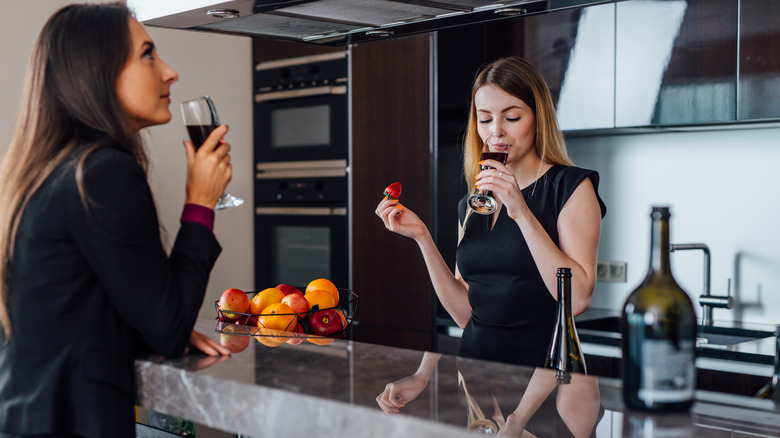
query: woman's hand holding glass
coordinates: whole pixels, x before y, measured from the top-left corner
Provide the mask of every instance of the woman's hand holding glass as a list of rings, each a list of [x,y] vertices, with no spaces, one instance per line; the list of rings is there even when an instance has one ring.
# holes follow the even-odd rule
[[[211,132],[201,147],[196,149],[192,142],[188,140],[184,140],[187,158],[186,202],[214,208],[223,195],[228,184],[232,178],[232,166],[230,162],[230,144],[221,140],[228,130],[227,125],[220,125]]]
[[[196,159],[203,147],[207,146],[209,153],[203,155],[210,156],[212,151],[216,153],[217,164],[224,165],[225,158],[229,174],[224,189],[232,177],[232,170],[229,160],[229,144],[226,150],[219,151],[224,144],[222,138],[227,131],[226,126],[221,125],[214,103],[209,96],[202,96],[197,98],[185,101],[181,104],[182,116],[193,146],[198,151],[195,155]],[[206,205],[216,210],[243,205],[244,200],[236,197],[224,191],[215,204]],[[214,143],[215,132],[217,132],[217,140],[220,144]],[[190,157],[188,145],[188,160]],[[219,185],[220,180],[214,182]]]
[[[497,162],[503,165],[506,161],[508,154],[506,150],[500,151],[495,150],[495,146],[500,144],[502,135],[492,132],[483,142],[480,165],[482,171],[493,169],[489,163]],[[477,181],[477,189],[474,194],[470,195],[467,200],[468,206],[476,213],[486,215],[491,214],[497,210],[497,203],[490,190]]]
[[[482,164],[486,169],[481,171],[477,177],[476,185],[482,190],[490,191],[495,199],[499,200],[506,209],[509,217],[514,219],[518,217],[520,213],[527,210],[527,206],[521,190],[514,175],[511,172],[503,163],[490,159],[486,159]]]

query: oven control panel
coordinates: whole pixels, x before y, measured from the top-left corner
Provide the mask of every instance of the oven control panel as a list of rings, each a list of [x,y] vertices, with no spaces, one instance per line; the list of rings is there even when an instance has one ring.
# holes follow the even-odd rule
[[[348,68],[346,58],[343,54],[337,53],[324,56],[313,56],[278,62],[270,62],[256,65],[254,82],[256,86],[256,93],[260,94],[285,90],[338,85],[343,85],[347,84]]]
[[[344,206],[348,203],[346,198],[347,188],[347,177],[322,178],[318,177],[316,178],[294,178],[272,179],[260,179],[256,181],[255,198],[258,206],[281,205],[317,205]]]

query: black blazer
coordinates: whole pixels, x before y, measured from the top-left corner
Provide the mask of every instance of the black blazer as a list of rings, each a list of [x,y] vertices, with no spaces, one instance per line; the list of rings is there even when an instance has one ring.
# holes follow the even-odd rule
[[[170,357],[183,354],[205,293],[209,273],[221,249],[210,229],[194,223],[182,223],[169,257],[162,244],[156,211],[144,171],[129,152],[105,146],[89,156],[82,172],[87,203],[82,203],[76,184],[75,159],[61,165],[33,196],[23,214],[8,272],[7,304],[13,329],[6,345],[0,345],[0,433],[34,434],[69,432],[90,437],[134,437],[134,356],[140,346]]]

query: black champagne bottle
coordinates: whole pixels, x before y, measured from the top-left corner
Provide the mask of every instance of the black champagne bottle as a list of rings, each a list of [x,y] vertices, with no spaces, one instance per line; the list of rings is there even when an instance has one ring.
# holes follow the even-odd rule
[[[759,391],[756,396],[760,398],[768,399],[772,399],[776,404],[780,404],[780,325],[777,325],[775,332],[775,343],[776,343],[774,363],[774,371],[771,380],[763,387]]]
[[[558,314],[555,329],[553,333],[545,362],[545,368],[556,369],[556,377],[559,384],[570,383],[571,372],[587,374],[585,361],[579,341],[572,314],[571,291],[571,280],[572,276],[571,269],[567,267],[557,269],[558,286],[557,290],[558,298]]]
[[[649,270],[644,280],[627,298],[622,311],[622,346],[623,396],[625,404],[630,408],[648,411],[680,411],[689,409],[693,401],[695,385],[695,362],[696,313],[689,296],[675,281],[670,268],[669,207],[654,207],[651,216],[652,220]]]

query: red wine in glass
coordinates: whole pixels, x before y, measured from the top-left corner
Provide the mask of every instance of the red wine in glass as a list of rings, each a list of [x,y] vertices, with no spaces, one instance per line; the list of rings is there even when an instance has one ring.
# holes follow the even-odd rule
[[[470,208],[476,213],[485,215],[492,214],[497,208],[497,201],[492,197],[492,192],[485,190],[477,190],[474,194],[470,195],[467,201]],[[494,151],[490,151],[490,145],[494,144],[501,138],[495,134],[491,134],[485,141],[483,145],[483,150],[481,154],[481,161],[489,159],[496,160],[505,165],[509,151],[504,151],[498,152]],[[481,170],[492,169],[492,167],[481,164],[480,166]]]
[[[219,118],[216,109],[212,100],[209,96],[204,96],[186,101],[181,104],[182,116],[189,135],[192,142],[196,149],[202,145],[213,130],[220,125]],[[240,206],[245,201],[226,192],[219,199],[215,207],[216,211],[226,208]]]
[[[507,157],[509,152],[482,152],[481,157],[481,161],[487,160],[489,159],[493,160],[498,161],[503,164],[506,164]],[[491,169],[493,167],[481,165],[481,170]]]
[[[187,125],[186,127],[190,138],[196,149],[197,150],[205,141],[210,134],[218,125]]]

